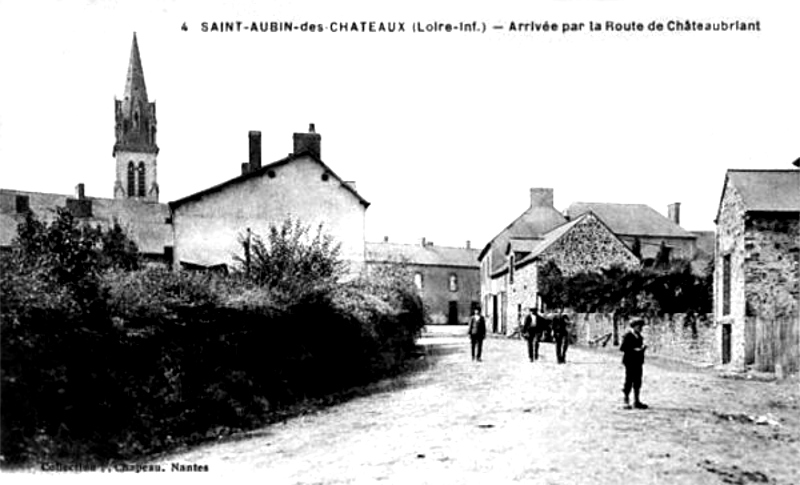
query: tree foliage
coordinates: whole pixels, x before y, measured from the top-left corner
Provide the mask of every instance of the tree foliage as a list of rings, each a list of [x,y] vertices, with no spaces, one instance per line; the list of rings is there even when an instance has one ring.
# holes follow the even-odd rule
[[[244,255],[236,258],[239,264],[239,270],[248,279],[273,291],[286,298],[295,299],[318,287],[330,286],[345,273],[345,263],[340,259],[341,246],[331,235],[324,232],[322,224],[318,225],[315,232],[298,220],[286,218],[280,226],[271,225],[265,238],[257,234],[244,234],[239,237]]]
[[[693,274],[689,261],[674,261],[653,267],[630,270],[617,266],[593,272],[582,272],[569,277],[564,277],[553,262],[546,263],[539,272],[539,286],[543,301],[550,307],[570,308],[580,312],[612,312],[621,316],[670,314],[679,313],[702,314],[710,312],[712,303],[712,280],[713,270],[706,269],[703,275]]]

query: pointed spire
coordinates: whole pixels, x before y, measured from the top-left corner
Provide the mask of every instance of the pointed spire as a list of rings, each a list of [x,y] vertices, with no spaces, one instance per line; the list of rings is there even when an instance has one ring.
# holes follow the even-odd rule
[[[128,71],[124,96],[126,101],[126,108],[130,110],[130,105],[135,99],[145,105],[148,101],[146,89],[136,34],[134,31],[132,44]]]

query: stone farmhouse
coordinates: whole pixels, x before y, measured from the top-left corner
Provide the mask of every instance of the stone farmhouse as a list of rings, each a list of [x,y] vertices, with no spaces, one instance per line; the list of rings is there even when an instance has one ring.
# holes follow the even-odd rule
[[[728,170],[725,177],[716,222],[714,293],[714,312],[717,325],[717,341],[721,363],[739,369],[752,365],[760,370],[771,371],[779,364],[789,371],[800,371],[800,170]]]
[[[544,234],[536,244],[527,248],[514,247],[514,239],[508,246],[506,264],[498,271],[493,276],[501,290],[500,307],[499,311],[505,315],[499,333],[508,333],[514,330],[521,322],[529,307],[542,308],[542,304],[539,294],[539,269],[552,260],[566,277],[585,271],[596,271],[618,265],[627,268],[635,268],[640,265],[640,261],[622,240],[615,235],[593,212],[587,212],[576,219],[565,223]]]
[[[491,330],[496,333],[508,333],[514,330],[520,312],[530,307],[542,307],[537,291],[535,274],[539,265],[531,264],[534,260],[540,263],[549,260],[555,261],[566,274],[579,270],[561,268],[570,258],[578,258],[582,263],[570,267],[582,270],[594,270],[617,264],[628,266],[653,261],[660,251],[665,251],[670,259],[689,259],[696,271],[701,272],[711,256],[705,246],[710,234],[689,232],[680,227],[680,203],[670,204],[667,217],[643,204],[573,203],[563,215],[553,207],[553,190],[548,188],[533,188],[531,192],[531,204],[529,208],[489,242],[479,254],[481,301]],[[572,237],[561,233],[575,234],[587,227],[593,228],[584,246],[562,243],[549,246],[556,240],[573,241]],[[702,241],[706,252],[698,250],[698,241]],[[524,274],[520,280],[517,270]],[[570,256],[570,251],[578,251]]]
[[[433,324],[467,324],[473,308],[480,308],[479,268],[477,259],[478,251],[470,247],[469,242],[462,248],[437,246],[423,238],[420,244],[404,244],[390,243],[386,237],[382,243],[366,242],[366,266],[368,271],[387,266],[398,266],[404,268],[413,280],[427,307]]]
[[[508,296],[502,279],[498,275],[506,264],[510,246],[510,252],[530,252],[542,239],[546,233],[568,221],[553,205],[553,188],[530,188],[530,206],[497,235],[485,245],[478,256],[480,267],[480,291],[483,313],[487,320],[488,330],[495,333],[505,333],[509,327],[507,318]]]
[[[241,165],[241,175],[215,186],[167,204],[159,202],[159,186],[157,180],[156,105],[148,99],[137,39],[134,33],[123,100],[115,100],[115,125],[116,141],[112,152],[116,162],[116,178],[113,188],[114,199],[86,197],[83,184],[78,185],[75,196],[0,189],[0,247],[9,247],[15,238],[18,224],[30,210],[46,222],[54,217],[56,207],[66,207],[76,217],[92,225],[109,226],[117,222],[125,229],[147,259],[171,266],[189,268],[228,268],[242,252],[241,238],[253,234],[266,234],[270,225],[278,225],[290,217],[314,228],[322,222],[324,230],[342,244],[342,255],[354,272],[363,270],[364,252],[365,213],[369,203],[356,192],[354,183],[344,181],[322,161],[320,152],[321,138],[312,124],[308,133],[294,133],[294,152],[284,159],[262,167],[260,132],[249,132],[250,160]]]

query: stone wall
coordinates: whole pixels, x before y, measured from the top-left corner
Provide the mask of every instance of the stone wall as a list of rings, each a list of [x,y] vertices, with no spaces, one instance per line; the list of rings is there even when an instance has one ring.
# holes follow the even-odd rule
[[[716,331],[710,314],[695,320],[694,328],[685,315],[678,314],[661,318],[645,319],[647,323],[642,332],[650,355],[702,366],[715,365],[719,360],[716,343]],[[613,315],[594,313],[590,314],[572,314],[573,327],[572,332],[577,345],[588,346],[590,341],[607,334],[615,334]],[[608,341],[606,347],[618,346],[622,336],[629,328],[626,322],[619,322],[617,328],[618,338],[616,344],[612,336]]]
[[[571,276],[580,272],[605,268],[615,265],[621,265],[627,268],[635,268],[639,266],[639,261],[625,245],[591,213],[590,213],[556,241],[540,256],[541,262],[554,261],[565,276]]]
[[[775,213],[759,214],[749,214],[745,222],[745,234],[744,238],[745,260],[744,276],[746,287],[745,296],[747,308],[747,315],[768,319],[792,317],[798,315],[798,301],[800,297],[800,216],[796,213]]]
[[[745,207],[742,199],[730,181],[726,179],[717,222],[714,277],[714,318],[719,323],[716,338],[717,349],[722,349],[723,331],[724,326],[730,326],[730,366],[742,369],[754,359],[754,348],[746,349],[745,308],[745,280],[744,271],[745,255],[744,232]],[[723,314],[723,257],[730,255],[730,312]],[[723,356],[720,352],[720,364]]]

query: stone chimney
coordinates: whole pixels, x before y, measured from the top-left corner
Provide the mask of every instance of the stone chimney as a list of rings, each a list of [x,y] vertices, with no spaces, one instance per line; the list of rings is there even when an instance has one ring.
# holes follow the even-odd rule
[[[85,185],[82,183],[78,183],[75,189],[76,197],[79,200],[84,200],[85,198]]]
[[[384,236],[383,242],[386,243],[390,242],[389,241],[389,237],[388,236]]]
[[[315,132],[315,126],[312,122],[309,126],[308,133],[294,133],[293,137],[294,145],[294,155],[304,152],[308,152],[318,158],[321,158],[321,136]]]
[[[427,242],[425,237],[422,237],[421,240],[421,245],[422,247],[426,247],[427,246]]]
[[[531,208],[542,207],[553,207],[553,188],[531,188],[530,191]]]
[[[466,242],[466,249],[471,249],[471,243],[468,239]]]
[[[680,203],[676,202],[668,205],[668,217],[671,221],[677,225],[680,225]]]

